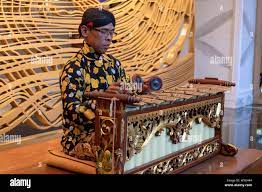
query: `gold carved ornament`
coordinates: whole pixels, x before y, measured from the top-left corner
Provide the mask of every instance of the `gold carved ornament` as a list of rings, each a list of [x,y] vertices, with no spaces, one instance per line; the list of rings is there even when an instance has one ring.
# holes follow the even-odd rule
[[[221,125],[221,101],[216,103],[219,99],[218,100],[208,104],[205,101],[197,105],[188,105],[183,107],[181,111],[177,108],[176,108],[153,112],[150,114],[144,114],[133,116],[128,119],[128,130],[127,143],[128,145],[127,150],[127,154],[126,161],[130,160],[134,155],[142,151],[143,149],[154,136],[159,136],[165,128],[168,130],[167,133],[171,140],[173,144],[180,143],[184,134],[186,139],[189,134],[190,136],[190,129],[192,129],[193,122],[201,123],[201,121],[208,126],[212,128],[220,129]]]
[[[101,120],[101,129],[100,127],[101,135],[101,142],[100,146],[96,146],[97,148],[96,152],[97,172],[99,174],[119,174],[122,172],[121,171],[117,165],[122,163],[123,159],[122,149],[114,149],[114,138],[116,134],[113,129],[117,129],[115,127],[115,122],[113,118],[107,117],[101,117],[100,122]]]
[[[219,149],[220,143],[216,140],[205,145],[197,148],[190,151],[185,152],[177,156],[171,158],[165,161],[158,163],[158,164],[145,169],[144,170],[139,172],[139,174],[166,174],[171,173],[177,169],[188,165],[200,158],[205,158],[213,154],[214,153],[219,151]]]

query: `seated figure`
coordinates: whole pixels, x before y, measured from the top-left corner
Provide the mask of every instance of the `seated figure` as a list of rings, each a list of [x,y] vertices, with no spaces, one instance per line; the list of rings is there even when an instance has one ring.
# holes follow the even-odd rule
[[[63,119],[64,133],[61,142],[62,147],[65,154],[84,160],[95,161],[95,149],[93,149],[94,137],[94,120],[95,116],[94,112],[96,107],[95,100],[92,100],[86,97],[84,93],[87,92],[115,89],[117,84],[127,80],[125,72],[121,65],[120,61],[115,58],[111,55],[105,53],[111,44],[115,29],[115,18],[113,14],[107,10],[96,8],[89,8],[84,12],[81,23],[78,30],[80,35],[84,39],[82,48],[78,51],[76,55],[69,60],[65,65],[61,73],[60,80],[60,85],[62,97],[63,109]]]

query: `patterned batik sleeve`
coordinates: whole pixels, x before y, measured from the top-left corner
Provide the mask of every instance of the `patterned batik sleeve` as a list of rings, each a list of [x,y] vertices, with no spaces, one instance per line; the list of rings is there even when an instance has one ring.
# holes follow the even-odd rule
[[[85,88],[84,69],[80,66],[80,62],[78,60],[74,61],[71,61],[65,66],[60,79],[61,90],[63,107],[65,117],[63,118],[66,118],[70,121],[72,121],[77,124],[82,124],[84,116],[83,113],[87,108],[91,108],[92,107],[87,104],[89,103],[82,103],[83,99]]]
[[[125,70],[121,64],[122,63],[118,60],[116,60],[116,66],[118,67],[119,73],[119,77],[120,75],[119,79],[120,81],[129,83],[130,82],[130,78],[128,74],[126,74]]]

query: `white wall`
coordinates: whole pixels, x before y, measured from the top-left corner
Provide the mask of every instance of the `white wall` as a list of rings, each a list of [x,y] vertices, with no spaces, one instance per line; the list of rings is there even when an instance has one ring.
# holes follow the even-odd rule
[[[242,37],[241,38],[241,53],[240,72],[239,91],[237,103],[237,106],[241,106],[247,104],[249,104],[253,102],[253,78],[254,56],[254,46],[256,19],[256,0],[244,0],[243,3],[244,8],[243,11],[242,27],[241,32]]]
[[[254,41],[256,18],[256,0],[196,0],[196,40],[195,77],[197,78],[210,77],[217,77],[224,80],[235,82],[237,86],[233,88],[231,92],[226,94],[226,107],[235,108],[241,107],[253,103],[253,97],[252,93],[254,53]]]

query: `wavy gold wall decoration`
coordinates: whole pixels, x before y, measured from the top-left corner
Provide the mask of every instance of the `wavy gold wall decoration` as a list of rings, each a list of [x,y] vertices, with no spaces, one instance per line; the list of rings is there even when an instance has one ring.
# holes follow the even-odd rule
[[[108,8],[115,14],[117,23],[116,28],[117,36],[115,36],[116,43],[111,45],[109,52],[122,61],[128,74],[138,73],[146,77],[157,74],[163,78],[165,89],[181,83],[193,77],[194,65],[194,45],[193,41],[194,35],[194,0],[109,0],[102,2],[95,0],[0,0],[0,100],[0,134],[6,133],[21,123],[26,123],[37,129],[47,129],[51,127],[61,126],[61,112],[60,91],[58,82],[59,72],[68,59],[79,49],[82,39],[78,39],[77,30],[84,10],[88,7],[102,6]]]

